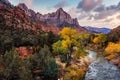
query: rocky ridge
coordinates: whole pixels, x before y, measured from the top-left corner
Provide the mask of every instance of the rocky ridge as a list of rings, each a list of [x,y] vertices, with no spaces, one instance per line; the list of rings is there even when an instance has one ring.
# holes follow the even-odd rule
[[[35,20],[38,21],[47,22],[45,23],[49,24],[53,26],[57,26],[58,28],[69,27],[75,28],[80,32],[88,32],[88,30],[83,27],[80,26],[77,19],[78,18],[72,19],[70,15],[61,8],[57,9],[57,11],[52,13],[45,14],[43,15],[38,12],[36,14],[36,12],[32,10],[27,8],[27,6],[23,3],[21,3],[16,6],[18,7],[25,11],[26,14]]]
[[[37,22],[30,17],[31,16],[26,15],[26,12],[19,7],[14,6],[7,2],[3,0],[0,0],[0,28],[5,28],[5,27],[9,28],[22,29],[27,30],[31,30],[35,32],[37,32],[37,30],[41,29],[46,32],[53,31],[51,32],[57,33],[59,32],[59,28],[55,27],[56,26],[51,26],[42,22]],[[24,8],[25,9],[27,10],[28,9],[25,5]],[[33,10],[28,10],[31,11]]]

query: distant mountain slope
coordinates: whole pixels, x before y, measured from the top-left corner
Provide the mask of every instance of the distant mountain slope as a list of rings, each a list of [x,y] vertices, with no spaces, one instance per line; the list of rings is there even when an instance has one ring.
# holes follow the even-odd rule
[[[91,32],[96,33],[102,33],[106,34],[110,32],[112,30],[108,28],[98,28],[87,26],[85,26],[86,29]]]

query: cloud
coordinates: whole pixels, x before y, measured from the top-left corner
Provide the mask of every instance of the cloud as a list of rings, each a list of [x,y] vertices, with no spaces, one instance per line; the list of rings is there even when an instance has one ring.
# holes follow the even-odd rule
[[[62,8],[68,5],[67,1],[66,0],[62,0],[62,1],[58,3],[55,5],[54,4],[54,8]]]
[[[80,9],[82,9],[84,11],[91,11],[92,10],[99,5],[102,4],[103,0],[83,0],[78,4],[77,8]]]
[[[72,18],[77,18],[77,9],[73,7],[74,8],[69,8],[71,9],[67,12],[71,15]]]
[[[115,15],[115,14],[120,12],[120,3],[117,4],[119,5],[112,5],[107,7],[103,5],[100,6],[95,9],[94,12],[96,12],[96,15],[92,16],[96,19],[103,19],[113,15]]]
[[[87,18],[91,16],[91,14],[89,13],[83,12],[82,11],[79,15],[78,19],[82,19],[80,20]]]
[[[82,0],[77,7],[76,15],[77,13],[78,15],[78,19],[81,26],[88,26],[99,27],[103,27],[112,28],[110,29],[114,28],[119,25],[120,17],[120,13],[119,15],[120,11],[120,1],[118,4],[114,5],[107,6],[103,4],[102,5],[102,0],[99,0],[101,2],[97,2],[99,1],[97,0],[98,1],[94,2],[95,0]],[[91,2],[89,1],[93,1]]]
[[[78,11],[77,9],[78,13],[79,14],[80,14],[78,18],[78,19],[82,19],[87,18],[87,20],[94,20],[92,19],[97,20],[106,19],[111,16],[116,14],[116,13],[120,12],[120,2],[116,5],[114,5],[106,6],[102,4],[103,0],[82,0],[78,5],[77,7]]]
[[[33,0],[21,0],[22,2],[26,4],[28,8],[32,8],[32,4]]]
[[[93,14],[93,18],[97,20],[98,19],[104,19],[115,14],[117,12],[113,12],[115,11],[113,10],[109,11],[105,11],[98,13],[97,12],[94,16]]]
[[[103,11],[101,12],[106,11],[116,10],[119,11],[120,9],[119,3],[118,5],[113,5],[106,7],[105,5],[101,5],[94,9],[96,10],[93,11],[98,12],[99,12]]]
[[[103,21],[106,22],[112,22],[110,21],[114,20],[114,18],[110,18]]]
[[[100,12],[105,10],[105,5],[101,5],[97,7],[97,9],[96,7],[94,11],[96,12]]]
[[[120,20],[120,16],[119,14],[116,18]]]

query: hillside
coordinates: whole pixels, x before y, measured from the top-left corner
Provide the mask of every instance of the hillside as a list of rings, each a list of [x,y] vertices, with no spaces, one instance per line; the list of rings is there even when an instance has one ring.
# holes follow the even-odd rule
[[[109,37],[111,41],[115,41],[113,42],[119,41],[120,35],[120,26],[117,27],[111,30],[108,34]]]
[[[28,29],[29,30],[33,30],[31,31],[37,32],[38,29],[42,29],[42,30],[47,32],[51,31],[55,33],[59,32],[59,28],[52,26],[48,24],[46,24],[43,22],[37,22],[32,19],[27,15],[26,14],[21,8],[17,7],[14,6],[9,3],[1,1],[0,2],[0,20],[1,24],[0,22],[1,26],[2,29],[3,26],[1,25],[3,25],[9,28],[11,27],[14,28],[18,28],[19,30],[19,28],[27,30]]]

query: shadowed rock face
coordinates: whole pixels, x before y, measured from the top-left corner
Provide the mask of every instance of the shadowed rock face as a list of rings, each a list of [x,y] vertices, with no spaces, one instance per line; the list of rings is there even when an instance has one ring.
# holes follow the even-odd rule
[[[102,57],[98,57],[96,61],[95,61],[89,65],[89,72],[88,70],[85,76],[85,80],[119,80],[120,78],[120,71],[117,66],[114,65],[110,63]]]

